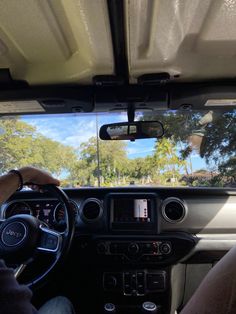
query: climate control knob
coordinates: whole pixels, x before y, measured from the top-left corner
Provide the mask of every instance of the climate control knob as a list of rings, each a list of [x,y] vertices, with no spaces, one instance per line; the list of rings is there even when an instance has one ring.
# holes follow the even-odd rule
[[[165,242],[161,244],[159,248],[160,253],[163,254],[169,254],[171,251],[171,245],[169,243]]]
[[[129,254],[134,255],[138,254],[140,249],[138,244],[136,243],[130,243],[128,247],[128,250]]]
[[[105,254],[107,250],[107,248],[106,243],[102,242],[101,242],[97,244],[97,248],[95,249],[97,249],[97,253],[100,254]]]

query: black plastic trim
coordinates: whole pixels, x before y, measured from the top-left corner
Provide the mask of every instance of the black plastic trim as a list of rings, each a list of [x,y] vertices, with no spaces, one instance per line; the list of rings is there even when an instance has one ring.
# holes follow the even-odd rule
[[[122,77],[126,85],[129,81],[129,77],[128,64],[126,54],[126,41],[125,34],[124,11],[124,4],[123,0],[107,0],[108,9],[112,38],[114,58],[115,68],[115,72],[118,77]]]
[[[10,89],[2,89],[0,95],[0,101],[37,100],[44,108],[46,113],[59,113],[84,112],[118,110],[127,110],[129,104],[132,104],[135,110],[150,109],[165,109],[169,108],[174,109],[185,108],[185,110],[194,109],[204,109],[209,110],[209,107],[204,106],[207,100],[212,99],[236,99],[236,84],[223,82],[209,82],[207,83],[168,83],[163,86],[158,85],[154,86],[136,85],[112,86],[99,86],[63,85],[41,86],[29,87]],[[228,106],[222,106],[226,110],[236,107]],[[223,109],[216,107],[211,107],[211,110],[218,109]]]

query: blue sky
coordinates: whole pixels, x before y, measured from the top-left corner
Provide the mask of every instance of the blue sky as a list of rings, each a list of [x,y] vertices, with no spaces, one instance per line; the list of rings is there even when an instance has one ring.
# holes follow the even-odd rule
[[[81,143],[87,141],[91,137],[96,135],[96,114],[70,114],[68,115],[50,115],[50,118],[46,115],[23,116],[22,120],[36,127],[37,131],[47,137],[73,147],[78,148]],[[156,140],[154,139],[144,139],[133,142],[127,141],[127,153],[129,158],[145,157],[152,154]],[[127,115],[119,113],[112,113],[108,114],[101,114],[98,118],[98,128],[103,124],[110,123],[127,121]],[[195,153],[191,157],[193,168],[193,170],[202,169],[207,169],[206,162]]]

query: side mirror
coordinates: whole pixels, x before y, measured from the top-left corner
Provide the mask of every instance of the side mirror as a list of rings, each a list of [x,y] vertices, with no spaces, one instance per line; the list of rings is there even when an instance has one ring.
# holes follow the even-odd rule
[[[109,124],[104,125],[100,128],[99,137],[103,140],[128,140],[135,141],[136,139],[155,138],[161,138],[164,134],[164,129],[162,123],[158,121],[139,121],[135,122],[128,122]]]

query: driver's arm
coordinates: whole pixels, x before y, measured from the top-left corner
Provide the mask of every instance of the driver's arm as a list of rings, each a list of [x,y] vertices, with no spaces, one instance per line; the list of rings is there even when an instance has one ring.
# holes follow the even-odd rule
[[[36,309],[32,306],[31,301],[32,294],[30,290],[25,286],[19,285],[16,279],[15,279],[13,270],[6,267],[4,261],[0,260],[0,313],[16,314],[30,314],[37,313]],[[29,182],[33,184],[40,185],[49,184],[60,185],[59,181],[46,172],[32,167],[26,167],[18,169],[22,178],[23,183]],[[18,174],[12,172],[7,174],[0,177],[0,204],[9,198],[18,188],[21,182]]]
[[[56,179],[46,172],[33,167],[23,167],[18,170],[20,173],[22,177],[23,181],[23,183],[25,183],[29,182],[36,185],[53,184],[58,186],[60,184],[59,180]],[[18,174],[13,173],[9,173],[0,177],[0,204],[7,200],[18,188],[20,183]]]

